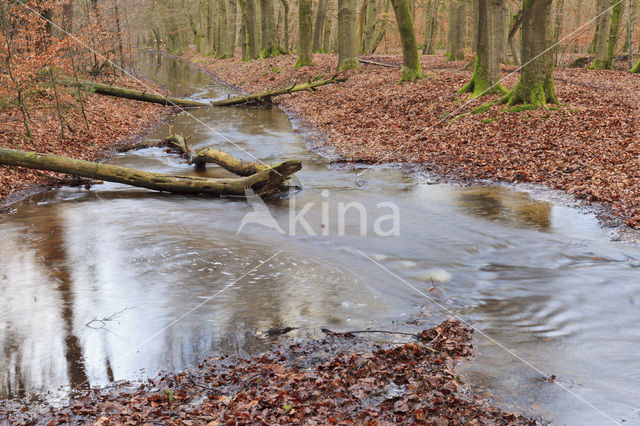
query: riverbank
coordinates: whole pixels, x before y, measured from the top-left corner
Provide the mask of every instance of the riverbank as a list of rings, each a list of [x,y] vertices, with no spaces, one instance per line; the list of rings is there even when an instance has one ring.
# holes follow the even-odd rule
[[[117,383],[104,390],[96,390],[65,408],[40,407],[35,409],[0,407],[0,417],[11,418],[15,423],[32,424],[57,424],[95,422],[102,425],[126,423],[207,424],[263,423],[272,424],[308,423],[317,424],[349,424],[408,423],[446,425],[479,424],[537,424],[534,420],[490,406],[471,392],[452,371],[456,363],[472,355],[471,331],[452,319],[433,328],[424,330],[415,336],[412,342],[396,345],[385,345],[354,334],[335,334],[325,330],[326,338],[320,341],[308,341],[275,347],[260,355],[244,358],[232,358],[224,355],[203,360],[198,367],[188,371],[161,376],[139,385]]]
[[[422,56],[422,68],[430,77],[413,84],[398,84],[400,69],[370,65],[342,73],[348,79],[347,83],[326,86],[313,93],[299,93],[275,98],[274,102],[296,115],[304,126],[323,135],[323,143],[333,147],[345,161],[370,163],[385,162],[403,162],[418,163],[427,170],[444,178],[465,181],[485,180],[534,183],[561,190],[589,203],[596,202],[608,207],[601,217],[606,223],[640,227],[640,77],[626,72],[560,68],[555,72],[556,90],[563,105],[559,108],[531,110],[494,106],[482,114],[470,114],[471,110],[494,98],[490,97],[472,100],[455,92],[471,78],[471,70],[460,70],[467,62],[448,62],[442,57]],[[292,55],[251,62],[200,56],[191,51],[180,58],[195,63],[220,80],[246,92],[290,85],[320,75],[334,75],[337,56],[329,54],[314,55],[314,67],[294,68],[296,57]],[[505,87],[513,87],[518,77],[515,67],[502,66],[501,71]],[[367,57],[368,60],[400,66],[401,55]]]
[[[111,155],[119,146],[140,138],[166,119],[174,111],[167,107],[135,101],[92,94],[85,94],[83,102],[88,124],[88,129],[78,103],[63,106],[63,115],[65,123],[65,138],[61,137],[60,123],[55,106],[55,100],[52,91],[39,94],[39,103],[29,106],[31,138],[26,136],[22,121],[22,116],[18,108],[0,108],[0,147],[66,156],[92,161],[98,161]],[[0,206],[14,202],[47,186],[68,184],[74,180],[62,174],[11,167],[0,166]],[[143,84],[130,77],[120,77],[112,84],[142,90],[148,90],[149,86],[161,91],[159,87],[148,82]]]

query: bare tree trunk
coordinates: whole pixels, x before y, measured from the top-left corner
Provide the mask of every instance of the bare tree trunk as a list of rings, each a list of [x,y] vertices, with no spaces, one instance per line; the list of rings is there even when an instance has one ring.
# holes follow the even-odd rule
[[[466,3],[464,0],[454,0],[449,4],[448,21],[448,31],[447,42],[448,46],[447,51],[447,59],[450,61],[456,61],[463,60],[464,58],[465,21]]]
[[[418,52],[418,50],[411,11],[409,5],[409,0],[392,0],[396,20],[401,40],[403,56],[403,62],[401,82],[408,81],[415,81],[424,78],[421,68]]]
[[[256,0],[239,0],[243,16],[244,24],[246,28],[246,36],[249,54],[250,58],[254,59],[258,58],[260,53],[259,46],[258,26],[257,19]]]
[[[288,51],[290,49],[289,34],[289,19],[290,9],[289,5],[288,0],[280,0],[283,8],[283,33],[284,31],[283,39],[284,49]]]
[[[319,0],[316,14],[314,30],[313,35],[313,44],[312,48],[314,52],[323,52],[323,42],[325,19],[328,4],[328,0]]]
[[[512,91],[503,98],[502,102],[512,105],[521,103],[542,106],[548,103],[559,103],[555,94],[553,75],[553,56],[549,49],[552,44],[551,26],[552,6],[553,0],[524,0],[523,6],[521,48],[523,65],[518,82]]]
[[[371,50],[367,53],[371,54],[375,53],[381,41],[385,35],[388,24],[388,12],[390,4],[390,0],[384,0],[383,13],[383,17],[382,15],[383,20],[381,26],[372,43]]]
[[[298,48],[299,52],[298,59],[294,67],[313,66],[312,33],[312,0],[298,0],[299,4],[299,8],[298,19],[299,23],[298,40]]]
[[[635,10],[635,0],[629,0],[629,3],[627,11],[627,29],[625,45],[627,53],[628,59],[628,67],[633,69],[633,37]]]
[[[485,95],[498,93],[503,94],[507,92],[499,82],[499,66],[503,56],[505,43],[504,20],[504,14],[505,0],[479,0],[479,17],[477,29],[477,51],[473,77],[469,83],[460,89],[459,93],[471,93],[474,98]]]
[[[425,37],[422,52],[423,55],[430,55],[435,54],[435,39],[437,28],[438,23],[437,19],[439,0],[428,0],[425,23]]]
[[[368,2],[365,19],[365,23],[362,43],[361,46],[361,51],[363,54],[367,54],[371,51],[371,47],[375,36],[375,32],[377,24],[378,0],[368,0]]]
[[[358,54],[358,41],[355,33],[356,27],[355,0],[338,0],[338,70],[350,69],[359,67]]]
[[[362,0],[362,1],[357,18],[357,33],[358,41],[357,43],[359,47],[360,51],[362,51],[361,47],[363,46],[363,42],[364,30],[366,23],[366,15],[368,7],[370,1],[376,1],[374,0]]]
[[[213,0],[207,0],[206,25],[206,54],[213,54],[215,51],[214,33],[213,18]]]
[[[332,20],[328,15],[325,20],[325,24],[323,40],[323,51],[327,53],[331,52],[332,51],[331,46],[332,24]]]
[[[554,50],[554,63],[557,68],[558,63],[559,43],[560,38],[562,29],[563,19],[564,0],[556,0],[556,5],[554,26],[553,31],[553,40],[555,45]]]
[[[227,57],[226,52],[228,42],[227,42],[229,34],[228,29],[228,24],[227,7],[226,0],[217,0],[217,35],[215,45],[215,49],[217,56],[222,58]]]
[[[48,71],[50,78],[51,83],[53,87],[56,104],[56,109],[60,124],[61,132],[61,139],[64,140],[65,138],[64,124],[64,119],[62,115],[59,97],[58,96],[57,85],[56,85],[53,73],[49,67]]]
[[[275,20],[274,5],[274,0],[260,0],[262,24],[263,24],[262,45],[263,47],[260,56],[262,58],[274,57],[278,55],[286,52],[277,45]]]
[[[597,24],[596,47],[595,51],[596,55],[595,59],[590,68],[593,69],[610,69],[612,64],[608,64],[608,42],[611,26],[611,0],[600,0],[599,3]]]
[[[124,68],[125,64],[124,51],[122,34],[120,20],[120,15],[117,0],[114,0],[114,9],[116,29],[116,34],[118,42],[118,48],[120,67]]]
[[[237,40],[236,41],[237,30],[238,12],[237,14],[238,5],[237,0],[229,0],[228,15],[229,24],[228,27],[228,38],[226,47],[225,52],[225,56],[230,57],[234,57]]]
[[[511,19],[509,32],[508,35],[508,40],[509,48],[511,52],[512,59],[515,65],[519,65],[520,62],[516,45],[515,40],[515,35],[520,27],[522,23],[522,10],[519,10]]]

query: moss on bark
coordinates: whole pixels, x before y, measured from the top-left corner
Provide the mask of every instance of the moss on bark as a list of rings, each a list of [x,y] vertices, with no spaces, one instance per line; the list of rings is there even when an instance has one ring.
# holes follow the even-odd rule
[[[418,52],[417,44],[409,2],[408,0],[393,0],[392,3],[401,40],[403,56],[402,76],[399,82],[413,82],[426,77],[422,72]]]

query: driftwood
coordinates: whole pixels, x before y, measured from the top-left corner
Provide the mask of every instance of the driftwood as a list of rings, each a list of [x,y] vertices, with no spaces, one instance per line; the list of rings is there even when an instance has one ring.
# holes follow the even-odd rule
[[[193,107],[205,107],[209,104],[202,102],[193,100],[170,97],[166,97],[161,95],[125,88],[90,81],[82,80],[75,81],[71,80],[64,80],[63,84],[74,86],[78,85],[82,88],[89,91],[104,95],[160,104],[168,106]]]
[[[199,167],[203,167],[208,163],[214,163],[239,176],[249,176],[269,168],[269,165],[253,162],[244,161],[234,157],[222,151],[213,148],[205,148],[201,150],[195,155],[191,161],[194,164]]]
[[[194,153],[193,149],[189,146],[187,141],[188,139],[179,134],[173,134],[168,137],[163,139],[160,144],[167,146],[172,152],[181,154],[185,158],[189,164],[191,164]]]
[[[183,194],[203,194],[219,196],[226,195],[245,196],[245,188],[252,188],[255,193],[263,196],[282,191],[282,183],[291,175],[301,169],[301,161],[287,161],[266,169],[247,177],[220,179],[185,176],[174,176],[148,172],[112,165],[74,159],[60,156],[0,148],[0,164],[64,173],[87,178],[114,182],[161,191]]]
[[[272,97],[280,95],[292,93],[300,91],[313,91],[320,86],[346,81],[346,79],[334,77],[323,80],[311,80],[308,82],[303,84],[299,84],[284,88],[267,90],[262,92],[211,102],[211,106],[230,106],[242,104],[259,103],[269,101]]]

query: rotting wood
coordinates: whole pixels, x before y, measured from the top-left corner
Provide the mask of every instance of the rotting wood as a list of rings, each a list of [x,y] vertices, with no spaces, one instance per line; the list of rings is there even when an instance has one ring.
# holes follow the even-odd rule
[[[401,65],[383,63],[379,62],[372,61],[363,59],[359,59],[359,63],[360,62],[364,64],[379,66],[383,67],[396,68],[401,68]]]
[[[0,148],[0,164],[69,174],[82,177],[120,183],[155,190],[181,194],[202,194],[218,196],[245,196],[245,188],[252,188],[255,193],[261,196],[265,196],[281,191],[283,182],[291,175],[301,169],[301,161],[286,161],[247,177],[221,179],[186,176],[176,176],[147,172],[124,167],[81,160],[66,157],[22,151],[4,148]]]
[[[240,176],[249,176],[269,168],[269,165],[256,162],[252,162],[241,160],[224,152],[211,147],[200,150],[193,158],[190,162],[202,168],[208,163],[213,163],[222,167],[230,172]]]

